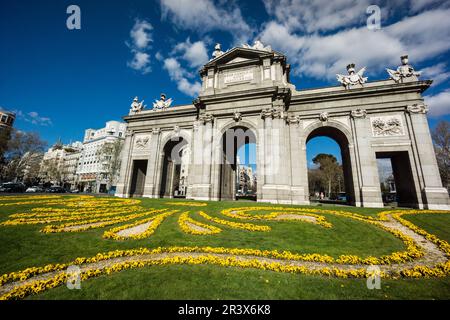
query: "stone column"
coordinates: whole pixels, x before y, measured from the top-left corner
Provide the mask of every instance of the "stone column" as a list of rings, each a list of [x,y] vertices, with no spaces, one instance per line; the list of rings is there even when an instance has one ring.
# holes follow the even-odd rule
[[[292,115],[286,119],[289,126],[290,151],[291,171],[290,175],[291,177],[291,196],[293,204],[309,204],[309,190],[307,172],[307,166],[306,147],[301,145],[300,118]]]
[[[158,156],[160,152],[160,132],[161,132],[160,128],[154,128],[152,131],[152,136],[150,140],[150,157],[149,155],[147,170],[145,182],[144,193],[143,197],[153,198],[157,198],[158,196],[155,191],[155,187],[158,181],[156,181],[158,162],[157,164]]]
[[[120,197],[129,197],[129,186],[131,177],[132,159],[132,146],[134,139],[132,131],[127,130],[125,134],[125,139],[121,157],[121,163],[120,174],[118,182],[116,186],[116,191],[115,196]]]
[[[283,105],[274,103],[274,107],[264,110],[261,114],[265,122],[264,129],[265,157],[264,161],[266,165],[264,170],[265,176],[264,178],[265,182],[262,188],[262,196],[260,201],[264,202],[281,203],[291,203],[290,186],[290,161],[288,131],[285,121],[285,113]]]
[[[212,150],[213,132],[212,128],[213,122],[213,116],[209,114],[205,114],[205,116],[201,118],[204,122],[203,141],[203,146],[204,156],[203,154],[204,164],[202,170],[202,183],[206,185],[211,185],[211,176],[212,154]]]
[[[420,166],[419,173],[422,177],[423,185],[421,190],[426,202],[424,205],[426,209],[441,210],[450,210],[450,203],[447,190],[442,185],[433,145],[426,116],[428,109],[424,104],[418,104],[407,107],[408,118],[411,125],[410,135],[411,135],[413,149],[417,155],[418,161],[418,166]]]
[[[193,176],[192,192],[191,193],[193,199],[200,200],[210,200],[211,196],[211,184],[212,152],[212,133],[213,115],[203,113],[199,118],[198,129],[194,131],[193,146],[194,144],[193,165],[194,169]]]
[[[366,116],[366,112],[363,110],[357,110],[351,113],[351,117],[354,129],[354,139],[357,146],[358,154],[359,173],[361,180],[360,194],[361,198],[360,200],[363,207],[376,207],[383,208],[384,206],[382,199],[380,185],[377,162],[375,152],[372,148],[371,144],[372,138],[371,133],[372,131],[370,121]],[[357,165],[352,162],[352,166]],[[353,176],[353,181],[357,178]]]

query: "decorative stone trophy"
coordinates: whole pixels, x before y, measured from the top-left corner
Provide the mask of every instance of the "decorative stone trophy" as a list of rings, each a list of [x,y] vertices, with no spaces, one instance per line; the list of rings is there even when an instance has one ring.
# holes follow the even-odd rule
[[[166,100],[166,95],[163,93],[161,93],[160,100],[155,100],[155,102],[153,104],[153,111],[156,111],[165,110],[168,108],[169,108],[173,101],[171,98]]]
[[[343,75],[337,74],[337,79],[346,89],[350,89],[351,87],[359,84],[362,85],[366,82],[368,78],[363,76],[366,69],[365,66],[356,73],[355,70],[355,65],[356,64],[352,63],[347,66],[347,69],[348,75]]]
[[[259,40],[257,40],[253,43],[255,44],[252,46],[248,44],[243,44],[242,47],[244,48],[258,50],[263,51],[272,52],[272,49],[270,45],[266,46]]]
[[[143,99],[140,103],[138,97],[136,96],[133,100],[132,105],[131,103],[131,108],[129,113],[131,114],[135,114],[141,112],[146,106],[142,103],[144,103],[144,101]]]
[[[420,76],[420,72],[416,72],[412,66],[409,63],[408,55],[402,55],[401,58],[402,65],[397,68],[397,70],[387,69],[389,68],[386,69],[389,75],[390,75],[390,79],[394,80],[397,83],[409,82],[414,81],[418,81],[418,77]]]
[[[222,55],[223,53],[223,51],[221,49],[221,45],[220,43],[216,43],[215,48],[215,49],[212,55],[214,59]]]

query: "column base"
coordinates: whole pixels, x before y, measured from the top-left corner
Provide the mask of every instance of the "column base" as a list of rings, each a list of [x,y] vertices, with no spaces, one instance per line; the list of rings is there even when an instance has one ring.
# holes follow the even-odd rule
[[[209,184],[193,184],[191,188],[190,197],[191,199],[196,200],[207,201],[211,199],[210,192],[211,194],[211,185]]]
[[[381,195],[381,191],[379,187],[366,186],[362,186],[364,187],[361,187],[361,199],[362,207],[377,208],[384,208],[384,206]]]
[[[450,210],[450,201],[448,193],[446,188],[441,187],[427,187],[422,191],[425,195],[426,199],[426,204],[424,204],[424,208],[430,210]]]

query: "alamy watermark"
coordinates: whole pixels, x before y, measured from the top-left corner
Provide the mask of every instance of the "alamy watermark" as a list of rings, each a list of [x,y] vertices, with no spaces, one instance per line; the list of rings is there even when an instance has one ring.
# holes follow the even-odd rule
[[[66,13],[71,15],[67,18],[66,23],[66,25],[69,30],[80,30],[81,28],[81,10],[79,6],[77,5],[71,5],[67,7]]]
[[[81,289],[81,270],[79,266],[72,265],[67,268],[66,273],[68,277],[67,278],[66,285],[69,290],[77,289]]]
[[[367,268],[366,272],[368,276],[367,279],[366,284],[368,289],[370,290],[377,289],[381,289],[381,271],[379,267],[377,266],[372,265]]]
[[[366,9],[366,13],[370,15],[367,19],[367,28],[370,30],[380,30],[381,28],[381,10],[379,6],[375,5],[371,5]]]

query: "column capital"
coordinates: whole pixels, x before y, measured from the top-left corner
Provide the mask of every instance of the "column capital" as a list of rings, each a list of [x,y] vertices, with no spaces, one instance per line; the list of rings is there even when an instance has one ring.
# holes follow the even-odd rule
[[[428,106],[424,104],[413,104],[415,105],[411,105],[407,106],[407,112],[411,114],[426,114],[429,110]]]
[[[286,113],[282,107],[275,107],[274,105],[274,107],[263,109],[261,112],[261,118],[266,119],[264,118],[281,119],[285,119],[287,118],[287,114]]]
[[[161,131],[161,129],[159,128],[153,128],[152,131],[152,133],[156,135],[160,133]]]
[[[135,133],[131,130],[127,129],[125,133],[125,138],[130,137],[132,137],[134,134]]]
[[[359,109],[352,110],[351,113],[351,117],[355,119],[359,118],[360,119],[365,119],[367,115],[367,111],[364,109],[363,109],[357,108]]]
[[[212,123],[214,120],[214,116],[212,114],[206,113],[202,113],[204,114],[199,115],[199,121],[203,123],[203,124]]]
[[[299,125],[301,120],[300,121],[300,116],[296,116],[292,114],[291,114],[286,117],[286,122],[290,125],[295,125],[296,123],[297,127]]]

